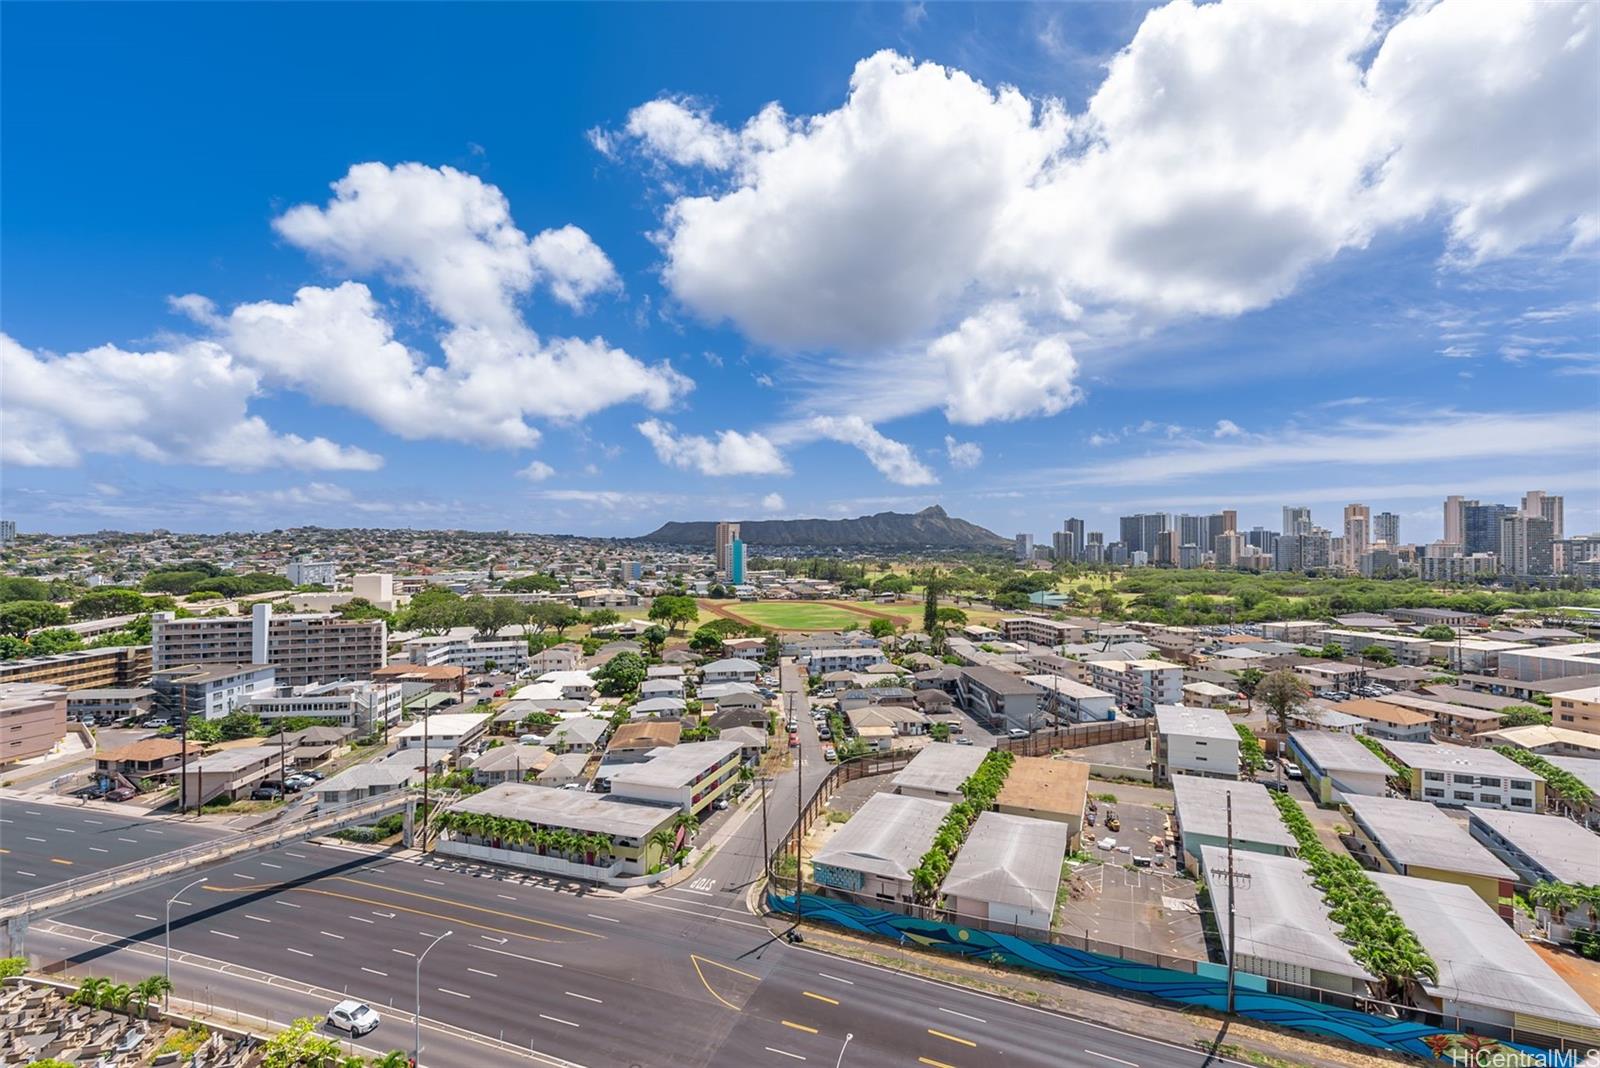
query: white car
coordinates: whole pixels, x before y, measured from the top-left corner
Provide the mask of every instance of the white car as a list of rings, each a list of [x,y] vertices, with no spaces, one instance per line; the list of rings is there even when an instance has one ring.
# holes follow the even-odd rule
[[[379,1025],[380,1017],[369,1005],[352,999],[340,1002],[329,1011],[326,1023],[331,1027],[345,1031],[353,1038],[362,1036],[369,1033]]]

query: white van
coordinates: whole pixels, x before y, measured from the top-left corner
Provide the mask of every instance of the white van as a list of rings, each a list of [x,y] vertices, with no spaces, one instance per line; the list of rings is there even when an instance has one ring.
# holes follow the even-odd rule
[[[543,745],[545,741],[545,737],[534,734],[525,734],[518,737],[518,744],[525,745]]]

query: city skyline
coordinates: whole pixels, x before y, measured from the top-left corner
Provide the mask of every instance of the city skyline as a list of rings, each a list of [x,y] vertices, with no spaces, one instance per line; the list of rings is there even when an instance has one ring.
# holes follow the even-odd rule
[[[40,5],[11,9],[0,86],[30,114],[7,128],[4,299],[0,514],[26,531],[267,529],[300,523],[640,535],[667,519],[838,517],[938,505],[999,532],[1048,534],[1066,514],[1106,531],[1122,513],[1237,508],[1243,526],[1269,526],[1283,504],[1309,504],[1327,518],[1352,500],[1400,516],[1409,541],[1437,539],[1443,495],[1515,502],[1529,486],[1565,496],[1568,532],[1600,530],[1594,222],[1597,37],[1590,5],[1502,5],[1464,17],[1459,3],[1386,14],[1358,3],[1310,10],[1174,5],[642,9],[620,24],[595,8],[469,8],[423,35],[405,8],[383,27],[330,8],[328,39],[371,33],[372,50],[336,61],[279,11],[233,7],[101,12],[105,29],[65,56],[26,42],[68,32],[72,11]],[[1273,109],[1233,108],[1240,86],[1270,87]],[[255,60],[207,46],[218,37],[260,40]],[[287,103],[272,72],[287,61],[305,74]],[[1457,77],[1455,62],[1508,76]]]

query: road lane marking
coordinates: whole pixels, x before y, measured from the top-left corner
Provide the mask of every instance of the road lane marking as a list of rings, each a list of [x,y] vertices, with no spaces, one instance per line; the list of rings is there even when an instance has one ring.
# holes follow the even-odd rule
[[[846,985],[855,985],[853,981],[826,973],[819,972],[818,975],[824,978]]]
[[[19,870],[15,870],[15,874],[28,877],[35,878],[37,877],[35,873],[18,869]]]
[[[254,881],[254,876],[244,873],[235,872],[230,874],[234,875],[234,877],[244,879],[250,881]]]
[[[595,914],[586,914],[589,918],[599,920],[606,922],[621,923],[621,920]]]
[[[368,905],[387,904],[394,910],[444,921],[459,926],[465,926],[538,942],[552,942],[551,938],[491,926],[456,916],[449,916],[409,907],[380,902],[334,891],[305,886],[295,886],[287,888],[302,893],[325,896]],[[605,937],[573,928],[568,928],[546,921],[530,919],[475,906],[451,902],[444,902],[462,908],[487,912],[530,923],[567,930],[597,938]],[[219,892],[238,892],[253,891],[257,888],[229,888],[205,884],[207,888]],[[427,937],[434,936],[426,932],[421,932]],[[391,891],[401,893],[405,891]]]
[[[245,914],[245,918],[257,922],[270,924],[272,921],[269,919],[251,914]]]
[[[439,992],[451,995],[459,998],[470,999],[472,995],[441,987],[436,988]]]
[[[507,951],[481,945],[471,944],[471,948],[475,948],[483,951],[549,966],[556,968],[564,968],[562,964]]]
[[[158,919],[153,916],[142,914],[134,914],[136,918],[150,922],[154,922]]]
[[[56,827],[55,830],[65,833],[75,833],[77,832],[73,829],[59,827]]]
[[[298,859],[306,859],[308,858],[304,855],[291,852],[286,852],[285,855],[291,857]]]
[[[964,1013],[939,1006],[938,1011],[973,1021],[980,1024],[987,1024],[986,1020]]]
[[[376,923],[373,920],[351,914],[346,918],[359,922],[365,923],[370,925]]]
[[[505,894],[497,894],[497,898],[498,897],[505,900],[514,901],[518,900],[514,896]]]
[[[387,977],[388,973],[364,966],[362,966],[360,970],[381,976]]]
[[[385,912],[377,910],[372,910],[373,914],[381,918],[392,919],[396,917],[396,913],[390,912]]]
[[[68,866],[73,865],[74,861],[58,858],[51,858],[51,863]]]
[[[138,840],[132,838],[122,837],[119,836],[117,840],[121,842],[133,844],[138,844]]]
[[[833,998],[822,995],[809,991],[803,991],[803,996],[833,1005],[838,1005],[839,1001]]]
[[[104,821],[86,818],[82,821],[87,824],[99,825],[103,825]]]
[[[685,887],[671,888],[677,892],[694,894],[709,897],[715,897],[714,893],[707,891],[693,889]]]
[[[423,881],[430,884],[442,886],[447,885],[442,881],[436,880],[425,877]]]
[[[640,899],[633,903],[640,906],[664,910],[694,916],[707,921],[750,927],[770,933],[770,928],[763,924],[720,917],[708,916],[701,911],[673,907],[669,905]]]
[[[91,851],[99,852],[103,853],[107,853],[109,851],[107,849],[99,847],[89,847]]]
[[[25,840],[41,843],[47,842],[47,839],[41,837],[31,836],[25,836]]]
[[[1136,1063],[1092,1050],[1085,1049],[1084,1052],[1091,1055],[1120,1064],[1130,1066],[1130,1068],[1140,1068]]]
[[[314,957],[313,953],[294,948],[295,947],[285,947],[289,952],[308,957]]]
[[[148,828],[144,829],[149,833],[159,835],[164,835],[164,831],[158,829]]]
[[[393,948],[393,952],[415,958],[416,954],[410,951],[397,948]]]
[[[511,919],[597,939],[602,939],[606,937],[591,931],[495,909],[437,897],[431,895],[374,884],[343,876],[335,876],[334,880],[364,886],[368,886],[386,893],[418,898],[459,908]],[[369,904],[382,904],[392,909],[404,908],[384,902],[362,901]],[[307,892],[331,894],[331,891],[312,891],[307,888]],[[516,937],[531,938],[536,936],[522,935]],[[752,924],[765,930],[766,926]],[[423,915],[429,914],[418,912]]]
[[[955,1067],[945,1062],[939,1061],[926,1057],[918,1057],[918,1063],[929,1066],[929,1068],[953,1068]]]
[[[808,1059],[802,1055],[768,1046],[764,1048],[769,1052],[775,1053],[787,1057],[803,1061]]]
[[[492,978],[498,978],[497,973],[490,972],[474,968],[469,966],[466,970],[469,972]]]
[[[560,1018],[541,1013],[539,1013],[540,1018],[553,1022],[575,1028],[579,1028],[580,1024]]]
[[[26,814],[31,815],[42,815],[41,811],[35,810],[24,810]]]
[[[976,1047],[977,1043],[974,1041],[937,1030],[929,1027],[926,1032],[931,1035],[970,1047]]]
[[[818,1034],[818,1029],[809,1026],[784,1019],[781,1022],[783,1026],[813,1034]]]
[[[574,998],[598,1004],[603,1004],[602,999],[570,991],[564,991],[564,995]]]
[[[216,930],[217,929],[209,929],[210,933],[233,940],[239,940],[240,936]]]
[[[297,904],[279,899],[275,899],[275,903],[283,906],[295,908],[301,908],[301,906]]]
[[[338,940],[345,940],[345,936],[326,931],[325,929],[318,932],[325,936]]]
[[[259,863],[262,865],[260,866],[277,869],[281,869],[282,865],[263,861]]]

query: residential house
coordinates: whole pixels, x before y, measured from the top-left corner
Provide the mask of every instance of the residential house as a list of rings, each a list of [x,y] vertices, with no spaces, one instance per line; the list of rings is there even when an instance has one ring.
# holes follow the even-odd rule
[[[1511,895],[1516,874],[1474,839],[1464,826],[1432,804],[1398,798],[1354,795],[1346,800],[1358,849],[1351,851],[1372,869],[1467,886],[1506,920],[1512,919]]]
[[[704,687],[727,683],[743,683],[753,686],[757,683],[761,669],[759,664],[754,661],[743,658],[733,657],[710,662],[701,669],[700,691],[703,697]]]
[[[683,724],[676,720],[650,720],[626,723],[616,728],[605,751],[605,763],[610,764],[630,763],[643,760],[652,752],[658,749],[679,744]]]
[[[1365,796],[1384,797],[1388,790],[1388,780],[1393,773],[1388,765],[1351,734],[1318,730],[1295,730],[1290,733],[1288,748],[1289,756],[1302,771],[1306,787],[1314,801],[1325,807],[1344,803],[1352,797]]]
[[[869,902],[912,903],[915,899],[912,871],[920,865],[922,857],[932,845],[934,835],[951,807],[950,803],[899,794],[875,794],[813,855],[813,878],[820,886],[846,892]]]
[[[979,815],[940,887],[946,912],[953,915],[957,923],[971,923],[1028,937],[1048,937],[1054,913],[1063,860],[1069,846],[1070,828],[1059,822],[987,810]]]

